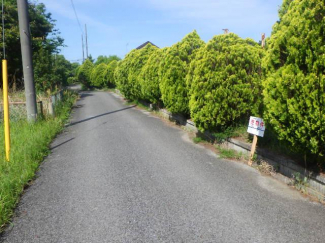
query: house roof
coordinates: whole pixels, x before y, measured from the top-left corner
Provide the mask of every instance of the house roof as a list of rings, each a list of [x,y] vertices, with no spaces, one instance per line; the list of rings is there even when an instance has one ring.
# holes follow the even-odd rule
[[[158,48],[160,48],[151,42],[149,41],[148,41],[144,43],[135,49],[141,49],[145,47],[146,45],[150,44]]]

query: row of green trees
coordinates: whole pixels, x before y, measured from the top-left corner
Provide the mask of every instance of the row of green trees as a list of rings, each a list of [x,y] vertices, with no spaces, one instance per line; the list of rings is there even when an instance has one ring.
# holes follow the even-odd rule
[[[51,14],[46,11],[45,5],[36,1],[29,1],[30,26],[32,43],[35,84],[37,91],[43,91],[52,90],[67,85],[69,77],[71,79],[75,75],[74,71],[78,64],[73,64],[66,60],[63,55],[59,55],[60,48],[64,46],[64,40],[60,37],[59,32],[55,27],[55,20],[52,19]],[[9,86],[14,88],[21,89],[23,88],[23,74],[18,21],[17,0],[4,0],[4,11],[1,10],[1,15],[4,16],[6,57],[8,61]],[[3,45],[1,37],[0,44],[0,57],[3,58],[3,52],[2,47]],[[0,26],[0,30],[2,34],[2,26]]]
[[[195,31],[186,36],[183,40],[169,48],[162,49],[149,45],[139,50],[133,50],[118,64],[113,81],[119,90],[129,99],[143,99],[165,107],[173,113],[181,113],[194,120],[201,131],[224,129],[247,121],[250,115],[265,117],[269,130],[274,131],[278,139],[287,142],[293,150],[317,157],[317,161],[324,162],[325,146],[325,41],[324,37],[325,29],[325,6],[323,0],[285,0],[279,11],[279,21],[274,25],[272,35],[267,41],[267,46],[264,50],[257,43],[250,39],[242,39],[234,34],[218,35],[205,44]]]
[[[170,48],[160,49],[149,44],[140,50],[133,50],[118,64],[115,74],[115,81],[118,88],[128,99],[138,99],[147,100],[159,106],[163,106],[173,113],[179,113],[192,118],[200,130],[214,130],[234,125],[251,115],[259,115],[261,110],[262,76],[261,64],[263,53],[262,48],[251,39],[244,40],[234,34],[223,35],[217,36],[206,44],[200,38],[195,30]]]
[[[115,81],[114,74],[118,61],[121,59],[115,55],[110,57],[102,56],[98,57],[95,63],[93,59],[88,57],[81,66],[77,68],[76,72],[77,80],[82,83],[85,87],[108,88],[115,87]]]

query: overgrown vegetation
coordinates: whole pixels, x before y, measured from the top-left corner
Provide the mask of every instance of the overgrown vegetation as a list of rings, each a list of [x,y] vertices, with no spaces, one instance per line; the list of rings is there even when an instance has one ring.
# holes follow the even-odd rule
[[[56,106],[56,118],[47,117],[43,119],[39,119],[36,123],[32,124],[28,123],[24,120],[11,123],[11,147],[10,162],[5,161],[4,144],[3,139],[0,139],[0,146],[1,150],[0,157],[0,231],[2,230],[5,224],[9,221],[14,209],[25,186],[29,184],[34,177],[40,163],[49,152],[49,144],[53,139],[63,128],[65,123],[69,116],[71,108],[76,99],[77,95],[68,91],[65,91],[63,101]],[[3,137],[3,125],[1,122],[0,127],[0,136]]]

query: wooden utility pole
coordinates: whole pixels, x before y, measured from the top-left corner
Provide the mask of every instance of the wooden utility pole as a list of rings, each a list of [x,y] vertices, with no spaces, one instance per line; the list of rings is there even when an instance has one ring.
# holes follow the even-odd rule
[[[22,57],[23,68],[25,91],[26,101],[27,115],[27,119],[31,122],[35,122],[37,117],[37,109],[35,89],[34,80],[33,68],[32,57],[31,38],[29,22],[28,4],[27,0],[17,0],[18,12],[19,23],[20,37]]]
[[[82,62],[83,64],[85,60],[84,53],[84,45],[83,34],[81,35],[82,43]]]
[[[86,47],[86,56],[87,60],[89,56],[88,53],[88,42],[87,27],[85,23],[85,33]]]
[[[265,36],[266,38],[265,33],[263,33],[262,36],[262,45],[261,43],[263,50],[265,47]]]

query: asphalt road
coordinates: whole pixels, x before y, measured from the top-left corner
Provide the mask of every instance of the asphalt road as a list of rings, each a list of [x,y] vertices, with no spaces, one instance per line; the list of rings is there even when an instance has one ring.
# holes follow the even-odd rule
[[[129,106],[124,105],[119,98],[106,92],[84,92],[73,113],[70,126],[52,143],[52,153],[41,166],[35,182],[24,194],[18,207],[16,217],[0,241],[8,243],[39,242],[44,243],[57,242],[68,243],[77,242],[189,242],[304,242],[325,242],[325,207],[302,197],[299,193],[272,178],[260,175],[257,171],[239,163],[221,160],[205,149],[191,142],[184,131],[168,125],[161,120]]]

